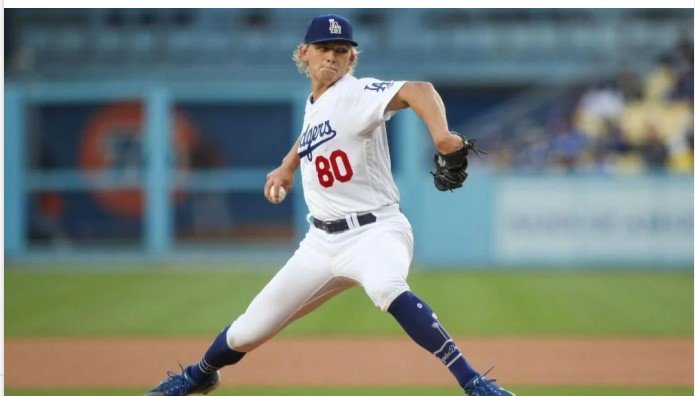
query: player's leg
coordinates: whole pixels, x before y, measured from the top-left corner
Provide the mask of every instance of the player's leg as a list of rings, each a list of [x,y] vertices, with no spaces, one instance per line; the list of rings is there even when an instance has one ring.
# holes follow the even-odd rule
[[[427,304],[411,292],[406,280],[412,257],[412,233],[406,219],[395,218],[387,224],[370,230],[370,236],[357,245],[358,250],[371,252],[370,256],[360,258],[356,265],[359,270],[357,277],[372,301],[383,311],[389,312],[416,343],[437,357],[446,365],[462,386],[478,374],[463,357],[455,343],[439,322],[436,316]]]
[[[298,274],[296,266],[297,260],[291,260],[266,286],[254,299],[244,314],[220,332],[198,364],[190,368],[189,372],[193,379],[199,380],[214,374],[220,368],[237,363],[247,353],[261,345],[295,320],[309,313],[334,296],[354,285],[352,281],[341,278],[332,278],[330,274],[325,273],[326,279],[322,281],[316,272],[311,274],[301,271],[304,279],[300,281],[295,281],[293,274]],[[297,293],[297,289],[311,291],[310,293]]]
[[[269,282],[251,302],[244,313],[237,318],[233,323],[221,332],[201,361],[200,367],[203,372],[211,372],[204,366],[208,365],[216,371],[220,367],[238,362],[240,354],[244,354],[253,350],[272,337],[297,318],[305,314],[347,287],[341,280],[333,277],[327,258],[321,251],[305,240],[289,261]]]
[[[408,291],[399,295],[390,305],[388,310],[416,343],[436,356],[450,371],[467,394],[479,396],[514,396],[514,394],[496,384],[494,380],[489,380],[474,370],[462,354],[459,348],[440,322],[437,316],[427,304],[412,292]]]
[[[308,313],[333,296],[351,286],[355,283],[332,275],[328,258],[316,246],[319,241],[307,236],[290,260],[269,282],[253,300],[245,312],[219,334],[198,363],[186,367],[181,374],[171,376],[146,395],[186,395],[191,393],[212,390],[219,382],[218,370],[222,367],[239,362],[245,354],[266,341],[294,320]]]
[[[446,331],[428,304],[411,292],[406,280],[410,263],[412,259],[412,234],[407,220],[397,218],[369,231],[369,238],[364,238],[355,244],[355,251],[370,251],[370,256],[357,257],[355,279],[360,282],[371,299],[381,310],[389,312],[416,343],[436,356],[448,368],[462,388],[480,376],[463,356],[455,342]],[[510,393],[499,393],[506,396]]]

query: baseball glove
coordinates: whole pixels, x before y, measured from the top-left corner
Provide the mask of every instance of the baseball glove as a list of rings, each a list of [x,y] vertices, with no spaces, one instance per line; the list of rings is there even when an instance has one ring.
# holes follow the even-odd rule
[[[434,157],[436,172],[429,172],[433,175],[435,187],[439,190],[444,191],[451,190],[462,187],[462,185],[468,176],[466,171],[468,164],[467,154],[470,149],[479,156],[486,153],[477,147],[474,139],[469,139],[458,134],[463,140],[463,147],[456,151],[448,154],[436,153]]]

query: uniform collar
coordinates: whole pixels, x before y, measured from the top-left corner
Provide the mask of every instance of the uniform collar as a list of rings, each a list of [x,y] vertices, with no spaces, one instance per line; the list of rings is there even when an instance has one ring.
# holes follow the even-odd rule
[[[350,74],[346,74],[331,85],[321,97],[319,100],[325,96],[330,92],[334,91],[336,87],[337,87],[352,79],[356,78]],[[307,105],[310,106],[314,105],[317,101],[316,102],[313,98],[313,94],[310,93],[310,94],[307,101]]]

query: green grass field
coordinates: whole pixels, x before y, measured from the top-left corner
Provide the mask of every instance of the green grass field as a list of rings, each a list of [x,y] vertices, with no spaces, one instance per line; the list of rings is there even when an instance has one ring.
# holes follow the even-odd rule
[[[691,336],[693,332],[693,272],[622,271],[542,271],[468,272],[444,271],[413,273],[409,279],[413,291],[430,303],[451,333],[482,336],[505,335],[584,335]],[[5,337],[48,336],[78,337],[89,336],[208,336],[240,315],[253,297],[273,275],[269,272],[218,270],[195,271],[173,269],[145,271],[47,271],[9,270],[5,272]],[[374,307],[361,288],[356,287],[338,296],[313,313],[285,329],[281,335],[401,335],[402,330],[391,318]]]
[[[531,336],[666,336],[693,337],[693,272],[612,270],[603,271],[438,271],[413,273],[409,280],[413,290],[432,305],[451,333],[478,336],[514,335]],[[97,270],[91,271],[5,270],[5,334],[6,338],[36,336],[81,337],[108,336],[196,336],[209,337],[240,314],[254,296],[272,276],[271,272],[209,269],[198,271],[171,268],[156,270]],[[353,288],[334,299],[309,316],[291,325],[279,336],[352,335],[402,335],[402,330],[391,318],[374,307],[360,288]],[[215,391],[214,395],[253,396],[397,396],[441,396],[462,394],[454,388],[356,388],[338,389],[316,388],[231,388]],[[663,396],[693,395],[692,388],[529,388],[505,384],[521,395],[577,395],[636,396],[657,394]],[[143,389],[32,390],[5,389],[8,395],[94,395],[114,396],[141,394]]]

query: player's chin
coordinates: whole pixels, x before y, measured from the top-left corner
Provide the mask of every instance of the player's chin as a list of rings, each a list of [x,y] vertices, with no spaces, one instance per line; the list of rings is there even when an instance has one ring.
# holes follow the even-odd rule
[[[339,75],[338,71],[330,68],[324,68],[320,69],[319,74],[321,78],[327,80],[334,79]]]

